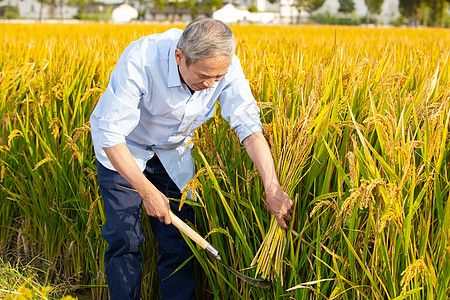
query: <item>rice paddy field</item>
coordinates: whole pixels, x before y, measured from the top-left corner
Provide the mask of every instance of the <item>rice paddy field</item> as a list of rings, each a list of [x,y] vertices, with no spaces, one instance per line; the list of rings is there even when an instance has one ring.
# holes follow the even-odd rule
[[[198,173],[188,186],[196,198],[197,231],[219,250],[223,261],[249,276],[266,278],[272,282],[271,289],[263,290],[244,283],[208,257],[204,251],[191,244],[197,264],[197,299],[449,299],[450,289],[450,169],[449,133],[450,111],[450,30],[308,26],[234,26],[238,55],[261,110],[265,135],[271,147],[280,181],[295,203],[294,218],[288,231],[278,230],[265,207],[264,190],[256,169],[217,108],[217,115],[196,131],[194,152]],[[103,255],[106,245],[100,234],[105,217],[96,178],[95,160],[90,134],[89,117],[121,52],[132,41],[146,35],[167,30],[171,26],[155,25],[111,25],[103,24],[47,25],[2,24],[0,34],[0,298],[21,299],[59,299],[64,296],[86,294],[88,299],[107,299]],[[143,219],[148,238],[142,249],[145,257],[142,299],[158,299],[156,241],[150,233],[148,219]]]

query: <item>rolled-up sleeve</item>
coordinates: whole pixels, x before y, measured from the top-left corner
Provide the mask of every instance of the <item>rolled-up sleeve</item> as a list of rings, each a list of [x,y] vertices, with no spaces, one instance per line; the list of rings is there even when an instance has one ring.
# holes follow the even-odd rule
[[[145,74],[144,70],[136,60],[125,50],[111,74],[109,83],[105,91],[102,95],[91,117],[91,123],[93,138],[98,147],[110,147],[125,142],[125,137],[136,127],[139,122],[140,117],[139,102],[142,97],[148,93],[149,84],[149,80]]]
[[[219,97],[219,101],[221,108],[221,113],[225,120],[229,122],[231,127],[237,134],[241,143],[242,143],[244,139],[255,132],[262,131],[262,127],[260,119],[260,111],[250,89],[249,83],[243,72],[238,58],[234,56],[228,76],[232,78],[230,82],[227,86],[221,93]]]

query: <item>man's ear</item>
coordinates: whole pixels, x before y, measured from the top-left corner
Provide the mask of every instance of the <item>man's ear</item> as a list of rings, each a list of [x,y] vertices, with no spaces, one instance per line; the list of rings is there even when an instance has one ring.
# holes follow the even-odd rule
[[[182,60],[184,59],[184,55],[182,51],[181,50],[177,48],[175,51],[175,56],[177,64],[180,65]]]

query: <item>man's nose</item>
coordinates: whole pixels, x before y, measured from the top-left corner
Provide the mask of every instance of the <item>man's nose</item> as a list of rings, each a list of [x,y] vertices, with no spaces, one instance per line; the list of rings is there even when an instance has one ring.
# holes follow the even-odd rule
[[[211,79],[207,79],[203,81],[203,85],[207,88],[211,88],[214,84],[216,80],[215,78],[209,78]]]

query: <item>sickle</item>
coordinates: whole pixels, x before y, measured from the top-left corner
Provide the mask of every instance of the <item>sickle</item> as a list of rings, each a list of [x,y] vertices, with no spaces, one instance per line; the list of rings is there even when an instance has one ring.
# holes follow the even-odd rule
[[[219,251],[216,249],[190,227],[180,219],[171,211],[169,211],[172,219],[172,223],[182,232],[192,240],[206,251],[228,270],[239,278],[250,284],[260,288],[266,289],[270,287],[270,283],[268,281],[261,278],[253,278],[243,274],[225,264],[219,255]]]

